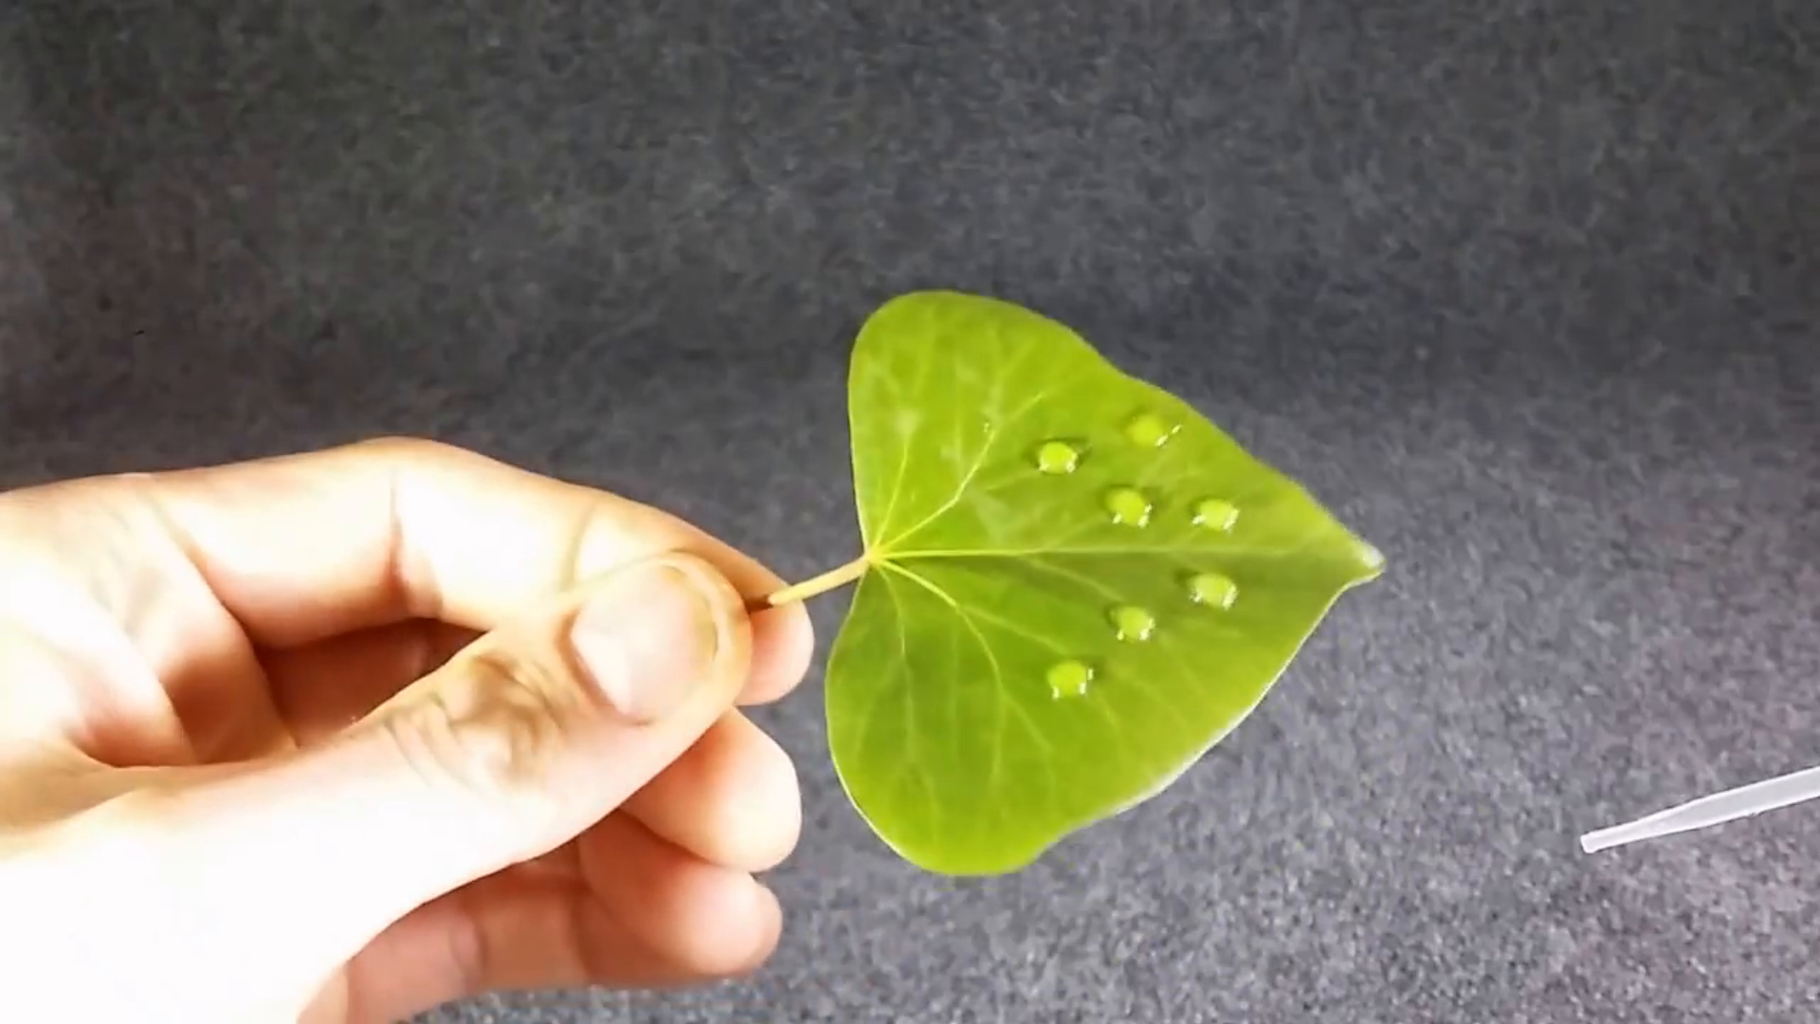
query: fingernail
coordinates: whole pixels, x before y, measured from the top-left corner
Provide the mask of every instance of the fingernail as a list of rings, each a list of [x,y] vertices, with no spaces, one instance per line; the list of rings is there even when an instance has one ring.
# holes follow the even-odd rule
[[[721,646],[715,606],[706,582],[689,571],[664,563],[651,563],[619,571],[588,599],[572,625],[571,640],[577,655],[608,702],[623,716],[640,724],[662,718],[687,701],[694,689],[709,679]]]

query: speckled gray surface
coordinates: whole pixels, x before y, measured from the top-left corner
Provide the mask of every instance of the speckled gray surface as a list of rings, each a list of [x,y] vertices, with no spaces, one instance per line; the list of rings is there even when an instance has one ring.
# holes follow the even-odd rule
[[[1797,0],[1489,0],[968,3],[960,0],[641,2],[14,0],[0,24],[0,483],[224,459],[390,432],[428,433],[665,504],[800,575],[852,552],[842,404],[845,349],[860,318],[891,293],[932,284],[1001,294],[1069,320],[1125,365],[1178,391],[1312,488],[1389,554],[1389,576],[1346,599],[1262,710],[1175,788],[1008,879],[950,883],[897,864],[845,807],[827,764],[815,685],[763,717],[800,761],[809,811],[801,853],[774,877],[789,914],[782,950],[755,980],[667,998],[559,994],[447,1008],[434,1021],[1348,1022],[1812,1021],[1820,998],[1820,808],[1593,858],[1577,853],[1577,833],[1712,788],[1820,761],[1820,73],[1820,8]],[[825,644],[842,608],[816,608]]]

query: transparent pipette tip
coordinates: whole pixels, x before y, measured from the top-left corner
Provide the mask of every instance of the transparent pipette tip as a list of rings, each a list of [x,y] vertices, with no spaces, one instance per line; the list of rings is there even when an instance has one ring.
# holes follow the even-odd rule
[[[1579,838],[1581,847],[1587,853],[1684,832],[1699,830],[1820,797],[1820,765],[1710,795],[1629,822],[1588,833]]]

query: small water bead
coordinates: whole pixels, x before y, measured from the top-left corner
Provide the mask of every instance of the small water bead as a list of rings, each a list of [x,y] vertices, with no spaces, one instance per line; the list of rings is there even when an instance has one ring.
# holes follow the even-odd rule
[[[1035,461],[1038,469],[1045,474],[1060,475],[1074,472],[1080,462],[1080,452],[1075,446],[1061,440],[1051,440],[1042,444],[1035,453]]]
[[[1131,442],[1142,447],[1160,447],[1169,441],[1177,429],[1154,414],[1142,413],[1132,418],[1125,426],[1124,433]]]
[[[1109,619],[1115,628],[1118,639],[1131,642],[1141,642],[1149,639],[1156,627],[1156,620],[1153,614],[1146,609],[1135,605],[1120,605],[1109,610]]]
[[[1210,498],[1198,502],[1194,509],[1192,523],[1201,527],[1222,532],[1230,531],[1236,523],[1239,516],[1239,510],[1236,505],[1223,499]]]
[[[1107,491],[1104,497],[1104,506],[1116,524],[1143,527],[1149,523],[1153,509],[1152,501],[1142,492],[1133,487],[1121,486]]]
[[[1236,599],[1238,592],[1237,585],[1229,578],[1220,574],[1211,572],[1204,572],[1193,575],[1188,582],[1189,596],[1194,602],[1223,609],[1230,608]]]
[[[1093,669],[1085,663],[1074,660],[1066,660],[1055,663],[1047,672],[1047,680],[1055,698],[1084,696],[1094,675]]]

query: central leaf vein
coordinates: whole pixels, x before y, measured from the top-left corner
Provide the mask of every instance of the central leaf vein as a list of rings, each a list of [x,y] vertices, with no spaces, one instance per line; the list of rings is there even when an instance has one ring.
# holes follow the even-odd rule
[[[1322,535],[1310,533],[1293,545],[1276,547],[1230,544],[1159,541],[1141,546],[1117,545],[1095,546],[1036,546],[1025,548],[981,548],[914,549],[891,552],[888,557],[891,562],[900,563],[920,559],[954,559],[1021,560],[1053,556],[1068,557],[1089,557],[1100,556],[1173,558],[1186,555],[1205,555],[1250,558],[1256,557],[1287,558],[1298,556],[1324,539]]]

